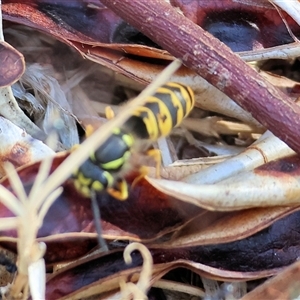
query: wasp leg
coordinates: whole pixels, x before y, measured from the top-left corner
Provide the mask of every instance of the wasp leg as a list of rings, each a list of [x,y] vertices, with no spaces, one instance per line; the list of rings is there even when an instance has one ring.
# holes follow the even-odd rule
[[[156,149],[151,149],[146,152],[146,153],[149,157],[150,155],[154,160],[156,164],[156,177],[159,178],[160,178],[161,161],[161,154],[160,150]],[[147,175],[147,174],[148,173],[144,174]]]
[[[151,149],[146,152],[147,155],[152,157],[154,160],[156,164],[156,177],[159,178],[160,178],[161,159],[161,152],[157,149]],[[139,174],[134,180],[132,184],[132,187],[134,187],[138,182],[139,181],[147,175],[148,175],[149,171],[148,167],[146,166],[141,166],[139,169]]]
[[[113,110],[110,106],[106,106],[108,107],[105,107],[105,115],[108,120],[113,119],[115,116],[115,114]]]
[[[88,124],[85,128],[85,133],[86,137],[88,137],[92,135],[95,130],[92,125]]]
[[[147,175],[148,175],[149,171],[148,167],[146,166],[141,166],[139,169],[139,175],[136,177],[135,178],[133,181],[131,186],[133,187],[143,178]]]
[[[106,251],[108,251],[109,250],[107,245],[105,241],[102,236],[102,231],[101,220],[100,209],[96,200],[96,194],[94,190],[92,190],[90,191],[91,195],[91,199],[92,209],[95,227],[97,234],[98,243],[101,250]]]
[[[116,183],[116,188],[108,188],[107,191],[111,196],[117,199],[122,201],[127,199],[128,197],[128,187],[126,181],[123,179],[119,179]]]

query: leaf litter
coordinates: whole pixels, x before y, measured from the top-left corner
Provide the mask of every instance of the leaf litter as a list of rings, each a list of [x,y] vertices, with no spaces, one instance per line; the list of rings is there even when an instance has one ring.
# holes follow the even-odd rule
[[[116,239],[123,240],[142,241],[159,257],[171,257],[175,262],[171,268],[185,267],[208,278],[212,277],[224,280],[236,279],[241,280],[246,280],[264,277],[276,274],[281,271],[281,267],[288,265],[296,259],[294,255],[288,256],[290,246],[282,246],[286,240],[295,240],[285,233],[279,234],[275,229],[285,224],[290,231],[297,230],[295,226],[297,217],[298,204],[297,191],[297,174],[298,158],[291,158],[265,164],[271,161],[293,155],[293,151],[271,134],[265,134],[252,146],[253,137],[250,137],[250,146],[239,155],[230,158],[219,165],[215,165],[185,178],[178,169],[174,171],[175,167],[167,166],[170,176],[183,179],[183,183],[156,179],[147,180],[162,192],[161,194],[155,189],[143,181],[137,185],[137,189],[144,195],[152,189],[153,198],[161,199],[166,198],[169,207],[175,207],[179,212],[173,225],[168,225],[169,230],[165,230],[165,223],[158,232],[153,231],[152,236],[148,234],[139,232],[132,232],[132,228],[126,228],[122,222],[122,208],[120,208],[120,216],[112,216],[118,203],[108,204],[101,208],[103,218],[102,223],[105,238],[111,240]],[[28,102],[26,110],[45,133],[53,128],[53,120],[49,117],[51,113],[42,110],[50,110],[57,109],[62,112],[67,119],[63,122],[68,125],[67,133],[62,133],[60,139],[61,147],[68,149],[78,141],[68,134],[70,129],[75,133],[75,124],[72,102],[76,97],[71,90],[78,92],[76,88],[91,73],[84,71],[88,74],[79,78],[75,74],[83,74],[79,70],[86,70],[87,66],[83,66],[69,72],[75,77],[67,77],[66,81],[62,83],[61,74],[55,74],[55,69],[50,70],[55,81],[48,77],[47,82],[55,82],[54,87],[45,90],[67,91],[65,98],[70,104],[59,102],[49,91],[47,101],[43,103],[37,98],[33,98],[22,91],[22,96]],[[268,253],[275,243],[287,251],[282,257],[280,251],[276,254],[282,264],[276,263],[269,256],[265,256],[257,263],[267,262],[256,269],[252,259],[257,258],[254,248],[261,244],[262,253]],[[227,108],[223,104],[219,108],[211,107],[198,106],[244,121],[252,126],[257,123],[246,117],[247,113],[239,113],[239,109]],[[239,270],[238,266],[244,263],[245,256],[240,253],[242,258],[234,263],[231,257],[236,250],[242,248],[243,242],[249,249],[249,245],[254,245],[253,252],[248,249],[250,255],[249,264]],[[138,204],[129,199],[127,207],[125,203],[123,211],[137,207],[138,213],[129,213],[128,217],[136,214],[141,216],[137,218],[137,225],[146,215],[141,214]],[[159,279],[169,270],[167,265],[160,269],[158,264],[160,260],[154,261],[153,278]],[[98,124],[104,121],[94,113],[90,120],[87,115],[81,116],[75,116],[85,124],[92,123]],[[208,143],[219,143],[226,146],[224,139],[212,133],[213,137],[200,137]],[[39,69],[42,75],[47,70],[40,65],[30,64],[30,59],[26,59],[27,69],[34,68],[36,74]],[[140,81],[148,81],[159,73],[155,68],[151,73],[146,71]],[[119,273],[115,275],[111,291],[119,287],[118,283],[123,269],[119,267]],[[91,226],[90,233],[81,232],[84,239],[94,239],[95,235]],[[201,256],[205,258],[210,257],[201,268],[194,256]],[[59,243],[60,237],[52,231],[47,240]],[[263,240],[270,238],[274,233],[274,239],[268,245],[254,240],[259,237]],[[151,204],[146,202],[139,207],[151,211]],[[216,257],[227,257],[228,254],[228,263],[222,264]],[[32,82],[24,80],[19,87],[26,86],[27,91]],[[92,294],[104,292],[99,285]],[[209,97],[219,100],[216,93],[212,94],[208,93]],[[238,269],[239,274],[231,273],[236,271],[230,271],[235,265]],[[109,76],[114,85],[116,80],[111,72]],[[42,55],[38,55],[31,60],[36,63]],[[131,72],[138,66],[131,61]],[[186,204],[187,208],[182,209],[179,199]],[[102,254],[100,260],[107,260],[108,255]],[[73,234],[73,240],[80,239],[80,235]],[[35,125],[31,125],[25,129],[28,133]],[[38,134],[39,138],[44,140],[45,134]],[[199,164],[204,164],[207,158],[198,161]],[[49,41],[40,35],[43,43]],[[172,214],[168,214],[168,221],[172,220]],[[88,290],[87,286],[83,286],[83,293]],[[91,250],[95,243],[85,248]],[[33,162],[40,159],[39,157],[29,160]],[[108,221],[114,226],[114,230],[108,225]],[[98,201],[105,204],[105,200],[100,198]],[[86,87],[80,91],[84,93],[88,90]],[[135,199],[140,200],[139,196],[131,196]],[[100,66],[95,72],[102,72]],[[292,241],[290,247],[297,247]],[[57,261],[64,260],[57,255]],[[151,219],[148,224],[156,224]],[[158,249],[160,245],[167,250]],[[42,83],[37,80],[35,84],[39,85]],[[38,93],[40,89],[32,87]],[[206,193],[212,197],[206,199]],[[52,264],[56,261],[48,258]],[[47,103],[54,103],[53,108]],[[63,228],[60,233],[67,233]],[[27,171],[22,171],[30,173],[30,166]],[[262,133],[260,127],[257,133]],[[228,271],[220,272],[223,268]],[[77,293],[78,298],[83,294]],[[44,90],[43,84],[39,87]],[[11,219],[12,226],[15,220]],[[201,88],[206,89],[202,83]],[[194,204],[200,208],[195,209]],[[72,84],[72,79],[77,83]],[[87,111],[85,106],[82,111]],[[194,213],[186,213],[194,210]],[[47,50],[51,49],[48,44]],[[157,274],[155,267],[157,263]],[[89,111],[94,111],[91,107]],[[265,165],[257,169],[260,165]],[[53,186],[47,190],[52,190]],[[131,193],[135,193],[133,188]],[[65,243],[61,238],[61,243]],[[162,260],[166,265],[166,260]]]

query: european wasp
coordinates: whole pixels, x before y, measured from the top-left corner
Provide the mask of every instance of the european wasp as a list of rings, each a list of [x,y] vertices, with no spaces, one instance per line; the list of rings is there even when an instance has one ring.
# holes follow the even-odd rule
[[[119,128],[115,128],[111,135],[74,173],[74,183],[78,191],[83,195],[87,197],[91,197],[91,191],[97,192],[106,191],[115,198],[119,200],[126,200],[128,196],[128,190],[127,185],[124,179],[124,172],[131,168],[127,164],[132,153],[140,140],[145,140],[156,141],[158,138],[169,135],[172,129],[181,123],[183,119],[187,116],[193,107],[194,103],[194,93],[189,87],[178,83],[170,82],[157,89],[153,96],[148,97],[144,106],[140,106],[133,110],[131,117]],[[159,165],[160,157],[154,154]]]

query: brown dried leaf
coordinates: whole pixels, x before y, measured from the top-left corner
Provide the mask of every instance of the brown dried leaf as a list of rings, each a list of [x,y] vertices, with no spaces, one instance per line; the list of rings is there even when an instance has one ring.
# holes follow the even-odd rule
[[[7,43],[1,40],[0,45],[0,63],[1,67],[0,78],[0,88],[10,86],[14,83],[20,79],[25,70],[25,63],[23,55],[18,51]]]
[[[172,248],[173,247],[189,247],[201,245],[218,244],[241,240],[254,234],[271,225],[278,220],[296,211],[300,210],[300,206],[295,207],[258,208],[240,211],[239,212],[221,213],[206,211],[192,220],[174,233],[171,239],[165,242],[156,245],[156,247]],[[155,247],[155,245],[151,245],[151,247]]]
[[[278,274],[283,267],[297,260],[300,251],[299,238],[300,231],[299,224],[299,211],[278,221],[268,228],[246,239],[226,244],[196,247],[165,249],[151,249],[154,262],[152,283],[159,279],[169,271],[176,268],[186,268],[204,277],[213,279],[230,281],[237,280],[243,281],[256,279]],[[129,266],[125,265],[122,255],[122,250],[115,250],[105,254],[98,254],[83,261],[69,266],[54,274],[49,279],[47,285],[47,298],[56,298],[68,295],[72,295],[81,298],[85,295],[80,293],[100,293],[118,290],[120,278],[131,278],[133,282],[138,279],[135,274],[139,274],[142,261],[140,253],[133,253],[133,263]]]
[[[284,206],[299,205],[299,174],[300,161],[298,155],[291,158],[286,158],[266,164],[252,171],[244,172],[217,183],[219,184],[194,185],[182,182],[176,182],[159,179],[146,178],[151,184],[162,192],[171,196],[176,196],[177,199],[196,205],[209,210],[222,211],[228,211],[246,209],[254,207],[261,207]]]
[[[298,298],[300,293],[299,283],[300,277],[300,262],[296,262],[290,266],[280,273],[275,277],[267,281],[240,299],[243,300],[254,300],[258,299],[271,300],[289,300]]]

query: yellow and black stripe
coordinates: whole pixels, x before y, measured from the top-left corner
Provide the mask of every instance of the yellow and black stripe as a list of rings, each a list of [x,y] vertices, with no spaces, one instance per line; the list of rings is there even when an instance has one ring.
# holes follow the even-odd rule
[[[123,124],[122,128],[116,128],[111,135],[90,157],[73,175],[76,187],[84,196],[89,197],[92,190],[96,192],[106,190],[117,199],[121,200],[125,200],[128,195],[127,186],[122,177],[123,175],[122,171],[128,161],[137,140],[148,140],[155,141],[160,137],[169,135],[172,129],[181,123],[184,118],[189,114],[194,105],[194,92],[188,87],[178,83],[170,82],[158,88],[154,95],[148,98],[144,106],[137,107],[133,112],[131,117]]]
[[[148,98],[144,106],[138,108],[133,112],[132,116],[124,125],[125,128],[130,128],[130,132],[134,132],[137,137],[143,139],[147,139],[154,141],[163,136],[169,135],[173,128],[180,124],[185,117],[189,114],[194,105],[194,93],[189,87],[178,83],[170,82],[157,89],[156,93]]]

